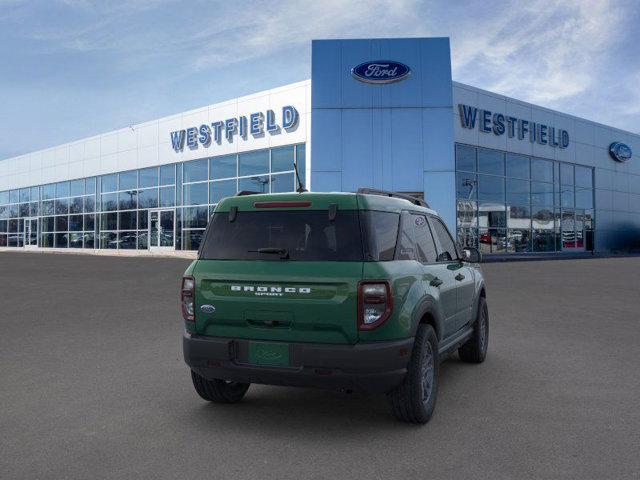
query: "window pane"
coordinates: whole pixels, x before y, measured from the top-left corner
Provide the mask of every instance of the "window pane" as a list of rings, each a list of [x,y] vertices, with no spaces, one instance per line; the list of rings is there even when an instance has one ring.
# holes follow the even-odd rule
[[[117,190],[117,174],[112,174],[110,175],[105,175],[101,177],[101,192],[109,192]]]
[[[206,205],[208,202],[208,183],[197,183],[199,184],[184,185],[184,205]]]
[[[89,215],[84,215],[84,230],[86,231],[90,231],[94,230],[95,226],[95,215],[91,214]]]
[[[490,229],[481,228],[478,236],[479,238],[480,251],[483,253],[503,253],[506,251],[507,239],[507,235],[506,230],[499,228],[488,228]]]
[[[95,192],[95,177],[91,177],[86,179],[85,180],[85,193],[88,194],[94,194]]]
[[[570,164],[562,163],[560,165],[560,181],[562,185],[574,185],[574,166]]]
[[[208,216],[208,207],[193,207],[189,208],[184,208],[184,221],[183,228],[204,228],[207,226]]]
[[[545,160],[539,159],[531,159],[531,176],[532,180],[552,183],[554,181],[553,168],[553,162]]]
[[[160,167],[160,185],[175,185],[175,165],[171,165],[165,165]]]
[[[95,200],[93,195],[89,196],[84,197],[84,212],[87,213],[94,212],[95,210]]]
[[[26,188],[24,188],[19,190],[19,202],[29,202],[30,200],[30,189]]]
[[[472,200],[477,198],[477,182],[476,175],[472,173],[459,172],[456,174],[457,192],[457,197],[461,199],[465,199]]]
[[[478,149],[478,172],[497,175],[504,175],[504,153],[498,151],[483,149]]]
[[[269,150],[261,150],[263,151],[258,151],[243,153],[239,155],[239,175],[241,176],[254,175],[264,173],[268,173],[269,169]]]
[[[46,233],[48,234],[42,234],[41,237],[41,246],[47,248],[52,248],[54,245],[54,235],[50,233]]]
[[[100,230],[117,230],[117,212],[112,212],[110,213],[104,213],[100,215],[101,220],[100,223]]]
[[[149,213],[148,210],[140,210],[138,213],[138,229],[140,230],[145,229],[145,231],[148,227],[148,217]]]
[[[563,185],[561,188],[561,205],[564,207],[574,207],[574,186],[567,186]]]
[[[165,187],[160,189],[160,207],[169,207],[174,206],[175,187]]]
[[[183,230],[184,244],[184,250],[198,250],[202,241],[204,233],[204,230]]]
[[[119,209],[121,210],[136,209],[137,207],[136,202],[137,204],[137,191],[133,190],[134,191],[124,191],[119,193]]]
[[[527,229],[509,229],[507,236],[507,252],[511,253],[526,252],[531,251],[531,231]]]
[[[83,220],[82,215],[72,215],[70,216],[69,217],[69,225],[68,230],[71,231],[82,231],[83,229]]]
[[[579,208],[589,209],[593,208],[593,190],[590,188],[583,188],[576,186],[576,195],[575,199],[576,203],[576,207]]]
[[[202,251],[202,259],[249,260],[268,260],[281,262],[280,255],[262,254],[256,251],[261,248],[277,248],[286,250],[292,261],[314,261],[318,260],[335,261],[363,261],[363,256],[360,227],[357,218],[357,213],[352,211],[338,211],[335,219],[330,221],[326,210],[314,211],[263,211],[239,212],[234,222],[229,222],[227,213],[214,214],[210,231]],[[371,252],[379,251],[387,258],[389,250],[386,240],[389,236],[388,229],[383,229],[379,226],[381,222],[371,222],[372,226],[380,230],[381,235],[378,249]],[[397,234],[397,214],[379,212],[395,217]]]
[[[83,234],[81,233],[70,233],[69,238],[69,248],[82,248],[83,244]]]
[[[210,159],[210,178],[215,179],[228,178],[237,176],[237,155],[227,155],[229,156],[214,157]]]
[[[117,249],[117,233],[111,232],[100,232],[100,248],[105,249]]]
[[[83,195],[84,193],[84,180],[82,179],[80,180],[75,180],[70,182],[70,195],[72,196],[76,196]]]
[[[414,230],[418,260],[424,263],[431,263],[436,261],[437,254],[435,245],[428,222],[425,216],[421,215],[411,215]]]
[[[101,210],[104,211],[108,211],[117,210],[118,200],[118,193],[110,193],[101,195],[102,199]]]
[[[140,190],[138,193],[138,208],[154,208],[158,206],[158,188],[150,188],[152,189]]]
[[[508,153],[506,159],[506,175],[509,177],[525,179],[530,179],[530,172],[529,157]]]
[[[5,192],[0,192],[0,205],[8,204],[9,202],[9,192],[7,191],[3,191]]]
[[[575,182],[576,186],[592,189],[593,187],[593,179],[592,175],[593,169],[588,167],[576,166],[575,169]]]
[[[482,201],[490,201],[500,203],[505,203],[505,187],[504,183],[505,181],[503,177],[496,177],[484,175],[478,175],[478,199]]]
[[[143,169],[139,170],[139,188],[150,187],[154,187],[158,185],[158,168],[153,167],[151,168]]]
[[[251,191],[261,193],[265,193],[269,192],[269,176],[264,175],[262,176],[257,176],[239,179],[238,191]]]
[[[127,212],[119,212],[119,219],[120,223],[119,226],[119,230],[133,230],[137,228],[137,211],[129,211]]]
[[[545,207],[534,207],[532,210],[532,225],[534,229],[539,230],[553,230],[554,226],[553,206],[547,206]]]
[[[271,175],[271,192],[276,193],[290,192],[295,191],[294,178],[294,173],[288,174]]]
[[[60,234],[55,234],[55,248],[68,248],[68,234],[64,233],[58,233]]]
[[[68,197],[69,195],[69,182],[60,182],[56,184],[56,196],[57,198],[62,197]]]
[[[148,232],[146,231],[138,231],[137,238],[138,236],[138,249],[147,249],[148,247]]]
[[[213,204],[218,203],[221,199],[226,197],[233,196],[237,193],[237,187],[236,180],[225,180],[227,181],[213,182],[210,183],[210,202]]]
[[[476,172],[476,149],[477,148],[463,145],[456,145],[456,170],[462,170],[472,172]]]
[[[507,209],[508,218],[507,216],[507,226],[512,229],[531,229],[531,223],[530,210],[529,206],[509,206]]]
[[[553,184],[549,183],[535,182],[531,182],[531,203],[534,205],[554,205],[554,195]]]
[[[126,232],[119,232],[119,241],[118,241],[120,249],[136,249],[137,245],[137,232],[133,231],[128,231]]]
[[[59,216],[55,217],[55,231],[60,232],[69,230],[68,229],[68,217],[66,216]]]
[[[208,179],[208,163],[207,159],[202,159],[193,161],[185,162],[183,166],[184,183],[206,180]]]
[[[93,232],[89,232],[84,234],[84,248],[94,248],[95,246],[95,236]]]
[[[507,193],[506,198],[508,204],[513,204],[528,205],[530,201],[529,193],[530,183],[528,180],[522,180],[507,178],[506,181],[506,187]]]
[[[478,217],[479,227],[500,228],[506,227],[506,209],[504,204],[499,204],[488,202],[479,202]]]
[[[55,217],[43,217],[41,223],[41,227],[42,231],[47,232],[53,232],[55,229]]]
[[[67,214],[68,212],[69,203],[67,199],[57,199],[59,200],[55,200],[55,213],[58,214]]]
[[[555,251],[555,233],[553,229],[533,230],[532,245],[532,250],[535,252],[551,252]]]
[[[571,209],[569,210],[562,210],[561,217],[561,224],[562,248],[567,249],[576,248],[575,220],[575,212]]]
[[[83,209],[83,197],[77,197],[70,199],[70,213],[82,213]]]
[[[119,190],[129,190],[137,188],[137,171],[131,171],[129,172],[124,172],[119,174]]]
[[[48,199],[53,199],[55,196],[55,185],[53,184],[49,184],[51,185],[46,185],[42,187],[42,198],[43,200]]]
[[[274,172],[286,171],[290,171],[294,169],[294,146],[287,146],[285,147],[275,148],[271,150],[271,171]]]
[[[414,216],[408,212],[404,212],[401,216],[401,222],[400,231],[398,237],[395,258],[397,260],[417,260],[415,233],[413,227]]]
[[[446,262],[457,259],[457,253],[454,242],[443,223],[438,218],[431,218],[430,221],[433,235],[438,239],[439,243],[437,261]]]
[[[306,172],[306,144],[298,144],[296,147],[296,158],[297,166],[300,182],[305,186]]]

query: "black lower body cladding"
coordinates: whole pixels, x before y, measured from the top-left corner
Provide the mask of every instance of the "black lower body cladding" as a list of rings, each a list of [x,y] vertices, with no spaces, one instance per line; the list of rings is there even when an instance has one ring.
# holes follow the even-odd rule
[[[414,339],[346,345],[308,343],[289,343],[289,366],[277,367],[248,364],[248,346],[251,340],[193,335],[185,333],[183,337],[183,349],[185,361],[193,371],[207,379],[220,379],[238,382],[273,385],[345,389],[370,393],[382,393],[390,391],[400,385],[405,377]]]

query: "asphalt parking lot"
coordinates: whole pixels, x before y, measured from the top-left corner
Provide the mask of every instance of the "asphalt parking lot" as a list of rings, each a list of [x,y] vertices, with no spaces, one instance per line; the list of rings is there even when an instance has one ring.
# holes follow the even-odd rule
[[[209,405],[194,394],[181,351],[181,325],[177,298],[180,276],[189,261],[182,259],[134,258],[27,253],[0,253],[0,477],[8,479],[71,478],[142,478],[307,479],[358,478],[369,479],[487,479],[560,478],[605,479],[639,478],[640,462],[640,258],[549,261],[484,264],[492,325],[488,360],[482,366],[463,364],[454,356],[443,364],[441,386],[435,417],[425,427],[410,426],[395,422],[383,397],[280,387],[252,386],[243,403],[229,406]]]

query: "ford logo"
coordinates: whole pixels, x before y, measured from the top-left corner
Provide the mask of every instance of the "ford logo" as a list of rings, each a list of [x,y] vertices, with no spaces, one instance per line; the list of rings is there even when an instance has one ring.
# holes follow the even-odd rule
[[[631,159],[632,155],[632,151],[629,146],[621,142],[615,142],[610,145],[609,150],[611,157],[615,160],[619,162],[625,162]]]
[[[214,313],[216,309],[213,305],[205,304],[200,307],[200,308],[203,313],[207,313],[209,314]]]
[[[385,84],[400,81],[407,78],[410,74],[411,70],[407,65],[398,62],[383,60],[379,60],[362,63],[352,68],[351,72],[353,77],[362,82],[377,84]]]

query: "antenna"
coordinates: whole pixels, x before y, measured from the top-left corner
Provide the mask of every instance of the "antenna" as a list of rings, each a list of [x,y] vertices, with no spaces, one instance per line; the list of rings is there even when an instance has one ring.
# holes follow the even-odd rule
[[[297,161],[294,161],[294,169],[296,178],[298,185],[297,190],[296,188],[297,193],[300,193],[307,192],[307,190],[302,183],[299,175]]]

